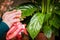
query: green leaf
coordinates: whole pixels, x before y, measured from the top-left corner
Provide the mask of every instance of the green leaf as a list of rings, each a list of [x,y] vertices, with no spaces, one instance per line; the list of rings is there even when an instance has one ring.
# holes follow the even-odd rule
[[[53,13],[47,13],[45,16],[45,21],[48,21],[52,14]]]
[[[36,37],[42,27],[43,21],[44,21],[44,17],[45,15],[41,13],[36,13],[32,18],[30,21],[29,26],[28,24],[27,29],[29,33],[33,40],[35,37]]]
[[[54,12],[59,15],[60,15],[60,3],[56,3],[55,6],[54,10],[55,8],[55,11]]]
[[[55,28],[59,29],[60,25],[60,18],[56,16],[54,17],[53,18],[53,19],[49,21],[50,23],[51,26],[52,24]]]
[[[26,5],[17,6],[16,9],[18,9],[22,11],[22,18],[24,18],[24,17],[32,15],[36,10],[36,7],[35,6],[30,4],[26,4]]]
[[[44,26],[43,29],[44,34],[47,38],[51,38],[52,32],[52,30],[50,26]]]
[[[60,9],[56,10],[55,9],[55,13],[59,15],[60,15]]]

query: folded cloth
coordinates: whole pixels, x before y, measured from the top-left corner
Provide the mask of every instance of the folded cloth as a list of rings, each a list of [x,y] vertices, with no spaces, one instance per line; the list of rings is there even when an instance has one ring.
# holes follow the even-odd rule
[[[22,22],[18,22],[14,24],[13,25],[7,33],[6,38],[6,40],[11,40],[11,39],[16,37],[18,39],[16,40],[20,40],[22,37],[21,33],[23,32],[24,33],[27,35],[28,35],[25,27],[27,25],[25,24],[20,23]]]

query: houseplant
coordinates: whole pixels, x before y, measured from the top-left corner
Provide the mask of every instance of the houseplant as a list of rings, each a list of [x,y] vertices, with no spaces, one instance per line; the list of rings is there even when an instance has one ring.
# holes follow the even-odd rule
[[[25,21],[25,22],[27,25],[27,27],[26,27],[29,34],[32,39],[30,40],[34,40],[38,34],[40,32],[41,32],[45,35],[48,40],[50,40],[50,39],[53,33],[54,36],[59,36],[58,29],[59,31],[60,25],[60,20],[59,22],[60,18],[59,20],[60,14],[60,8],[58,7],[60,7],[59,3],[60,5],[60,0],[32,0],[34,1],[30,0],[32,2],[30,3],[25,3],[16,7],[14,7],[18,10],[22,10],[22,15],[21,20],[22,18],[24,22],[24,20],[25,19],[29,19]],[[30,20],[29,18],[30,16]]]
[[[14,10],[14,8],[18,10],[21,10],[22,11],[22,15],[21,20],[22,22],[27,24],[27,26],[26,27],[30,37],[33,38],[30,40],[35,40],[35,39],[39,32],[40,34],[42,32],[47,39],[50,40],[50,39],[53,33],[56,37],[58,35],[58,31],[60,26],[59,23],[60,25],[60,20],[59,22],[60,18],[59,20],[60,14],[60,8],[58,7],[60,7],[59,3],[60,5],[60,0],[32,0],[34,1],[30,0],[31,2],[29,3],[25,3],[17,6],[13,8]],[[25,21],[25,19],[26,19],[26,20]]]

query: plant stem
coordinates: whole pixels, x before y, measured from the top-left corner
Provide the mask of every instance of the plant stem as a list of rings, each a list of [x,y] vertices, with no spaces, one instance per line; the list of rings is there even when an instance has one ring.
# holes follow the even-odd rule
[[[44,0],[42,0],[42,13],[44,13]]]
[[[52,5],[51,12],[55,11],[54,8],[55,8],[54,5],[54,0],[53,0],[52,4],[51,7]]]
[[[44,2],[45,6],[45,10],[43,11],[47,12],[47,0],[45,0],[45,4]]]
[[[50,0],[47,0],[47,13],[50,13]]]

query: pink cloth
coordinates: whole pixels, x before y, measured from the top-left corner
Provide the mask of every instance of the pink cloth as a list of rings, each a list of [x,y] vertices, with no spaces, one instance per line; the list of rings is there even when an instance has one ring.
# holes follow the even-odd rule
[[[21,32],[25,33],[27,36],[27,32],[25,26],[27,25],[25,24],[20,23],[22,22],[18,22],[14,24],[13,25],[7,33],[6,38],[6,40],[9,40],[16,37],[17,40],[21,40],[22,37]]]

